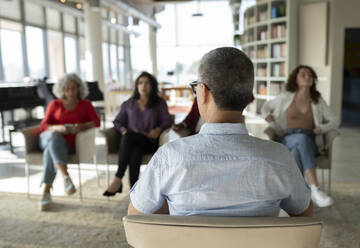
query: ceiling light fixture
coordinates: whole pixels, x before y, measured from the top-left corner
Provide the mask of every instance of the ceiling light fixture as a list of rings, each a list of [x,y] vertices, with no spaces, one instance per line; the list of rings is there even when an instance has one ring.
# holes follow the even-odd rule
[[[202,17],[203,15],[203,13],[201,13],[200,6],[200,0],[197,0],[197,12],[193,14],[192,13],[192,17]]]

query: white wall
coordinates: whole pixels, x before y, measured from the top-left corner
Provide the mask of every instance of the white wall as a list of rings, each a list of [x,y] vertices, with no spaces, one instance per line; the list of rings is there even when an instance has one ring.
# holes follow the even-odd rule
[[[341,116],[342,104],[343,73],[344,61],[345,30],[347,28],[360,28],[360,0],[333,0],[331,4],[330,35],[330,50],[331,78],[330,103],[332,108],[339,117]]]
[[[326,28],[328,29],[327,40],[327,61],[323,64],[317,64],[309,65],[313,66],[319,77],[318,88],[325,100],[330,106],[336,115],[340,118],[342,109],[343,70],[344,62],[345,28],[360,28],[360,0],[301,0],[300,5],[322,2],[328,2],[329,6],[328,19],[328,24]],[[304,36],[307,32],[302,32],[300,26],[299,40],[299,44],[305,39],[305,40],[309,38]],[[304,49],[312,49],[310,44],[307,46],[299,46],[299,54],[305,54]],[[309,59],[299,59],[299,63],[309,62]],[[301,17],[300,15],[299,25],[301,25]],[[319,32],[324,32],[324,30],[319,30]],[[316,18],[312,21],[317,22]]]

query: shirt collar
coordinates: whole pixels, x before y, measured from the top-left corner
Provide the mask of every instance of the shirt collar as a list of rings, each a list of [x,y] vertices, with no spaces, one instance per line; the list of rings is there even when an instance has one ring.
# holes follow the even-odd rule
[[[204,134],[248,134],[248,132],[244,124],[240,123],[204,123],[201,128],[199,133]]]

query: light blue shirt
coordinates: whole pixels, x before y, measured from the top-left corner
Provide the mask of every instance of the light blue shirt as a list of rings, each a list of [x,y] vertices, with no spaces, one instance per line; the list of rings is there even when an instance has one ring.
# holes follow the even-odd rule
[[[151,160],[137,182],[130,191],[131,202],[138,211],[147,214],[153,213],[163,205],[165,199],[168,203],[170,214],[175,215],[237,216],[277,216],[280,207],[290,214],[299,214],[305,211],[309,206],[311,197],[310,190],[306,184],[303,177],[290,153],[286,147],[281,144],[256,138],[248,135],[246,128],[241,124],[219,123],[205,123],[201,128],[199,134],[176,140],[160,147]]]

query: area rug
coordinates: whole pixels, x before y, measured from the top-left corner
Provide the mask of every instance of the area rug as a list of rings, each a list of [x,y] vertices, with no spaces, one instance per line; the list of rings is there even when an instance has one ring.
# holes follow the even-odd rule
[[[71,197],[62,196],[54,197],[55,204],[51,211],[45,212],[38,211],[37,206],[38,196],[27,199],[26,195],[10,193],[0,193],[0,247],[102,247],[130,247],[126,242],[122,221],[122,217],[126,214],[129,198],[127,194],[118,195],[109,201],[101,196],[104,187],[98,187],[95,179],[84,185],[84,200],[80,202],[76,195]],[[335,248],[339,247],[354,248],[360,248],[360,214],[359,210],[360,200],[360,184],[353,184],[333,183],[333,196],[336,204],[329,208],[314,208],[314,216],[322,218],[324,225],[319,248]]]

